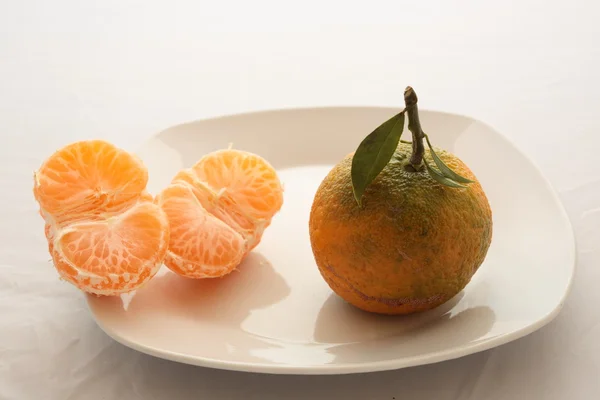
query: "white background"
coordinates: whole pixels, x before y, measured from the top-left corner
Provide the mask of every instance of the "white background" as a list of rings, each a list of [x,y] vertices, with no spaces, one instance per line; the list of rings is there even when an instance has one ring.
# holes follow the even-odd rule
[[[600,393],[600,161],[600,7],[596,1],[360,1],[156,1],[0,0],[0,273],[0,399],[394,399],[593,399]],[[494,350],[438,364],[390,372],[348,376],[319,377],[269,376],[210,370],[173,363],[137,353],[110,340],[93,322],[82,295],[68,284],[61,283],[48,260],[42,227],[31,192],[33,171],[55,148],[78,139],[103,138],[134,151],[145,138],[171,125],[210,116],[269,108],[323,105],[402,105],[402,90],[409,84],[415,87],[426,108],[471,115],[486,122],[508,136],[538,164],[560,194],[574,226],[578,242],[578,266],[571,295],[557,320],[532,335]]]

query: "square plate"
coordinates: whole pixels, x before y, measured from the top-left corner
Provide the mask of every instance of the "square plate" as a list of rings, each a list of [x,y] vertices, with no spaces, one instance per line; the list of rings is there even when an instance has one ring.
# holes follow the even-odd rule
[[[387,370],[447,360],[495,347],[529,334],[552,320],[561,308],[570,287],[575,265],[575,243],[570,223],[555,193],[537,168],[503,136],[481,122],[468,117],[432,111],[421,111],[421,122],[436,145],[456,153],[471,168],[483,186],[493,210],[494,226],[493,240],[486,259],[466,289],[449,302],[429,312],[403,317],[372,315],[351,307],[335,295],[320,276],[312,254],[308,231],[309,212],[316,189],[331,167],[353,150],[368,133],[399,110],[388,108],[361,107],[331,107],[267,111],[229,116],[183,124],[166,130],[149,140],[138,153],[150,171],[149,190],[154,194],[167,185],[179,169],[192,166],[203,154],[229,146],[259,154],[273,164],[285,187],[283,208],[266,231],[262,242],[233,274],[221,279],[196,281],[177,276],[164,267],[146,286],[133,293],[115,298],[88,296],[88,304],[99,326],[118,342],[148,354],[180,362],[223,369],[270,373],[303,374],[337,374]]]

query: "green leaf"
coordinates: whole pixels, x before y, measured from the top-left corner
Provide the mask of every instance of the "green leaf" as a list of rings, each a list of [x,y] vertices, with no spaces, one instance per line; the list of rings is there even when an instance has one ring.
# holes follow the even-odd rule
[[[429,147],[432,157],[436,165],[439,169],[444,177],[448,178],[454,181],[462,183],[473,183],[473,181],[462,176],[456,173],[447,166],[438,156],[433,149],[431,144],[427,135],[425,135],[425,138]]]
[[[353,157],[352,164],[351,173],[354,196],[360,206],[362,203],[362,197],[366,189],[389,162],[394,153],[397,148],[404,126],[405,117],[403,111],[388,120],[382,124],[366,137],[359,145]]]
[[[466,188],[466,186],[462,185],[447,177],[446,177],[441,173],[433,169],[425,159],[424,158],[425,165],[427,170],[429,174],[434,180],[443,185],[455,188]]]

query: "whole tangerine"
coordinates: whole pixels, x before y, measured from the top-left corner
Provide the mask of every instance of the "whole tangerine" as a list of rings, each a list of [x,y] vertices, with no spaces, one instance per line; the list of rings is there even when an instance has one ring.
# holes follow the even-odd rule
[[[429,310],[443,304],[464,289],[485,259],[492,237],[492,212],[483,188],[467,165],[450,152],[430,146],[430,152],[424,152],[423,140],[426,136],[420,127],[414,91],[409,87],[405,93],[407,107],[398,117],[398,121],[404,122],[403,112],[408,114],[409,128],[413,133],[413,143],[397,141],[393,142],[389,160],[357,196],[357,187],[361,187],[359,151],[362,160],[369,159],[369,145],[376,142],[377,130],[360,145],[356,153],[350,154],[334,167],[323,180],[315,195],[311,210],[309,224],[310,240],[316,263],[323,278],[334,292],[351,304],[365,311],[384,314],[407,314]],[[386,152],[385,144],[377,148],[377,156]],[[434,165],[443,166],[438,172]]]

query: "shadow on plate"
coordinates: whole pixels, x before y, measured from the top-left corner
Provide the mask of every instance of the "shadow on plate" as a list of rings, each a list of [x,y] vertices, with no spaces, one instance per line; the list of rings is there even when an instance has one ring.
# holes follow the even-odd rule
[[[340,363],[373,362],[391,359],[417,357],[463,346],[482,339],[491,331],[496,319],[495,314],[492,309],[486,306],[458,306],[465,294],[461,292],[451,300],[435,309],[426,312],[404,316],[390,316],[367,313],[352,306],[333,293],[325,302],[316,321],[314,336],[315,341],[322,344],[331,344],[326,351],[334,356],[331,362]]]
[[[446,318],[449,313],[460,301],[465,294],[461,292],[453,298],[436,308],[429,311],[405,316],[381,315],[364,311],[357,308],[348,303],[333,292],[324,303],[319,313],[315,326],[314,339],[320,343],[332,343],[336,344],[362,342],[407,334],[428,324],[440,321],[442,318]]]
[[[242,264],[233,272],[222,278],[195,280],[182,277],[164,268],[160,275],[151,280],[147,286],[137,292],[131,299],[127,308],[127,313],[138,313],[151,308],[154,313],[166,313],[170,315],[180,315],[198,320],[209,320],[213,323],[220,323],[233,327],[238,327],[253,310],[269,306],[282,300],[289,295],[291,289],[262,254],[254,252],[249,254]]]
[[[281,301],[290,294],[290,289],[281,275],[276,272],[266,258],[256,251],[249,254],[242,264],[232,273],[222,278],[197,280],[180,277],[165,267],[145,286],[136,292],[118,297],[90,297],[90,305],[103,321],[110,320],[115,338],[125,342],[129,341],[142,343],[147,349],[167,349],[170,353],[193,357],[201,357],[206,360],[232,361],[242,359],[247,362],[265,362],[265,357],[259,355],[260,350],[278,348],[277,343],[270,343],[252,334],[238,334],[245,319],[255,310],[267,307]]]

